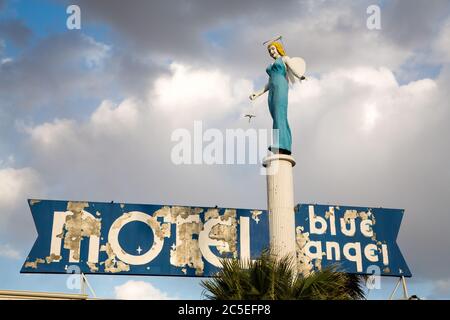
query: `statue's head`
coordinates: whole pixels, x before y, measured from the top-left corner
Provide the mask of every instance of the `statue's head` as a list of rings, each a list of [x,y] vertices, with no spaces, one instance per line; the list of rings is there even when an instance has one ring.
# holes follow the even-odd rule
[[[286,55],[282,44],[280,43],[282,42],[274,41],[270,43],[269,43],[267,47],[268,50],[271,57],[275,59],[279,57],[277,56],[284,56]]]

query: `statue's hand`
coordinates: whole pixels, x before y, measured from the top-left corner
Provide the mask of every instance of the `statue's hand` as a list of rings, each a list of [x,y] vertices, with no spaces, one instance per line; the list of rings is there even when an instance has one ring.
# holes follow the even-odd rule
[[[250,100],[254,101],[252,100],[254,100],[259,96],[255,93],[253,93],[249,96]]]

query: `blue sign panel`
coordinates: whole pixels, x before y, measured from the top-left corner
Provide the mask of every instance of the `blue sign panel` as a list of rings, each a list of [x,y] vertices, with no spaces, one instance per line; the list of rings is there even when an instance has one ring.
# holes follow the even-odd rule
[[[259,230],[268,230],[268,215],[259,210],[234,209],[134,204],[38,200],[28,200],[36,226],[38,237],[22,268],[22,273],[65,273],[75,265],[81,273],[104,274],[161,275],[182,276],[211,276],[219,270],[221,257],[235,257],[247,259],[257,256],[268,243],[268,233]]]
[[[22,273],[60,273],[73,272],[75,266],[78,271],[89,274],[167,275],[174,276],[212,276],[220,269],[220,258],[233,257],[245,260],[257,258],[263,250],[269,247],[269,224],[267,211],[261,210],[113,203],[41,200],[28,200],[38,233],[38,237],[22,268]],[[319,205],[298,205],[295,210],[296,224],[297,258],[304,274],[328,265],[338,263],[342,270],[349,273],[412,276],[395,242],[403,214],[403,210]]]
[[[399,209],[370,208],[364,207],[299,204],[296,208],[296,221],[297,255],[303,266],[305,273],[332,264],[337,264],[340,269],[348,273],[367,274],[374,274],[386,276],[401,276],[410,277],[411,273],[401,253],[396,241],[404,211]]]

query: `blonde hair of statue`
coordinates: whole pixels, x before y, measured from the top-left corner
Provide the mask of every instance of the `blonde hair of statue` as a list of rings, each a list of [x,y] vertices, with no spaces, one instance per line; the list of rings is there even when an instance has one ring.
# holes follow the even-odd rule
[[[287,55],[286,54],[282,44],[280,42],[276,41],[272,42],[267,46],[268,51],[271,46],[275,46],[275,47],[280,55],[283,56]]]

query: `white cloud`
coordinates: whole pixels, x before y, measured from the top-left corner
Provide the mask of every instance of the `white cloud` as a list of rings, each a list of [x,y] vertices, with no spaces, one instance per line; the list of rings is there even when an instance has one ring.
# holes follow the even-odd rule
[[[1,63],[0,63],[1,65],[6,64],[13,62],[13,59],[11,58],[3,58],[2,60],[1,58]]]
[[[153,105],[160,110],[177,117],[182,114],[192,119],[205,119],[214,116],[216,117],[234,111],[249,95],[253,88],[252,82],[245,79],[232,79],[231,76],[217,69],[213,70],[194,68],[190,66],[177,63],[172,63],[170,66],[171,74],[167,76],[162,76],[155,81],[154,86],[149,98]]]
[[[433,41],[434,57],[438,62],[445,63],[450,63],[450,19],[446,19],[448,20],[444,23],[437,36]]]
[[[435,81],[430,79],[423,79],[404,85],[399,85],[391,71],[385,68],[358,67],[345,70],[338,70],[323,74],[320,79],[312,78],[302,84],[294,86],[290,93],[290,100],[289,111],[292,116],[294,126],[299,121],[305,126],[310,127],[311,123],[302,120],[306,118],[314,122],[315,127],[313,132],[318,133],[326,129],[320,126],[327,126],[334,129],[334,135],[343,134],[341,142],[349,143],[359,136],[352,137],[352,133],[364,132],[377,138],[376,143],[384,143],[392,139],[396,140],[417,130],[424,127],[423,114],[433,115],[432,105],[436,102],[437,95],[442,92]],[[388,138],[399,127],[403,127],[403,131]]]
[[[75,121],[71,119],[58,119],[33,126],[21,124],[18,129],[28,134],[30,149],[36,152],[37,160],[43,158],[42,164],[46,166],[57,159],[77,159],[79,155],[83,153],[83,163],[89,162],[89,153],[95,153],[104,148],[124,148],[122,144],[125,140],[128,146],[134,146],[134,152],[141,155],[147,154],[148,150],[143,150],[140,144],[145,142],[147,149],[151,149],[152,145],[162,150],[171,147],[156,139],[170,142],[171,130],[180,126],[191,127],[194,120],[202,120],[206,123],[223,124],[223,120],[230,116],[243,120],[241,116],[248,107],[252,105],[248,97],[253,90],[253,84],[248,80],[243,78],[232,81],[231,76],[218,69],[214,70],[202,69],[174,63],[171,67],[173,73],[168,76],[164,74],[155,80],[146,101],[128,98],[117,104],[105,99],[85,121]],[[71,161],[71,165],[77,165],[77,161]],[[264,104],[264,98],[257,103]],[[119,160],[121,155],[116,156]]]
[[[173,297],[170,297],[167,293],[163,292],[148,282],[130,280],[125,283],[119,286],[114,286],[115,295],[116,299],[135,300],[160,300],[177,299]]]
[[[126,99],[117,105],[108,100],[104,100],[92,114],[88,121],[79,123],[70,119],[58,119],[35,126],[24,126],[21,130],[28,133],[35,148],[40,149],[60,148],[65,146],[71,149],[75,149],[79,144],[83,144],[90,140],[99,139],[99,136],[112,136],[123,133],[133,128],[137,123],[140,114],[136,102],[132,99]]]
[[[166,96],[161,100],[161,95],[168,95],[178,87],[176,77],[180,76],[176,71],[168,77],[164,76],[157,79],[155,83],[163,83],[158,92],[152,84],[148,89],[149,97],[148,101],[126,99],[117,104],[107,101],[102,102],[92,114],[87,116],[85,121],[77,121],[70,119],[57,119],[32,126],[24,126],[23,132],[28,135],[27,148],[33,161],[33,167],[45,177],[52,189],[51,198],[78,199],[141,201],[153,203],[180,203],[192,201],[205,205],[214,200],[204,198],[204,192],[216,192],[221,195],[224,190],[230,188],[234,182],[227,178],[228,169],[224,167],[200,166],[191,167],[174,165],[171,161],[171,148],[175,145],[170,139],[173,130],[180,127],[192,129],[194,120],[202,119],[207,127],[248,126],[248,120],[242,117],[245,109],[252,105],[248,97],[253,88],[250,82],[244,78],[234,80],[222,70],[211,70],[185,66],[181,72],[183,79],[190,83],[204,74],[213,83],[213,90],[210,83],[196,83],[197,88],[194,92],[182,91],[178,97],[177,108],[170,111],[163,109],[169,106],[170,97]],[[192,181],[203,181],[202,185],[192,191],[191,185]],[[209,91],[220,93],[220,98],[213,102],[213,96]],[[258,103],[263,106],[266,100],[262,98]],[[234,194],[227,194],[227,199],[233,199]],[[261,111],[268,119],[268,115],[262,107]]]
[[[365,108],[365,117],[363,123],[363,127],[366,131],[370,131],[371,130],[375,127],[376,123],[379,118],[380,115],[377,109],[377,108],[376,104],[372,103],[368,103],[364,106]]]
[[[70,143],[75,137],[71,134],[76,125],[75,121],[66,119],[56,119],[50,123],[49,122],[39,125],[35,127],[26,127],[25,131],[30,134],[30,136],[33,142],[38,143],[42,146],[48,148],[55,144],[63,138],[65,141],[65,143]]]
[[[20,252],[11,247],[9,244],[0,244],[0,257],[4,257],[12,259],[20,259],[21,257]]]
[[[0,168],[0,234],[3,241],[7,241],[17,247],[26,242],[31,241],[35,235],[35,230],[33,221],[28,206],[27,199],[32,198],[44,198],[46,194],[46,188],[42,177],[36,169],[28,167],[18,169],[11,167]],[[3,254],[12,258],[16,257],[14,249],[6,245],[0,246],[0,250]]]
[[[4,221],[5,217],[9,216],[16,207],[22,203],[26,203],[27,197],[31,197],[41,186],[41,181],[38,173],[32,168],[26,168],[16,169],[8,167],[9,168],[0,169],[0,221]]]
[[[84,35],[81,36],[87,45],[87,48],[85,52],[83,57],[87,67],[93,68],[102,66],[106,58],[109,56],[111,47],[101,42],[97,42],[94,38]]]
[[[133,127],[137,122],[139,115],[139,111],[136,102],[132,99],[126,99],[117,106],[112,102],[107,100],[103,101],[96,111],[91,115],[89,126],[90,126],[98,131],[102,130],[107,132],[122,131],[121,128],[126,130]]]

